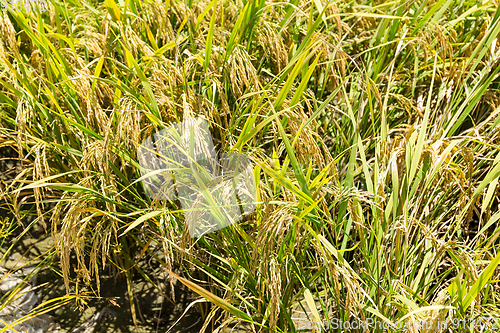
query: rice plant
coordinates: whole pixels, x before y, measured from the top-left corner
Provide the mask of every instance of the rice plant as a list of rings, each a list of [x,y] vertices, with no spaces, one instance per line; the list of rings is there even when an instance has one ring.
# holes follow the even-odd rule
[[[169,273],[171,286],[178,280],[200,297],[195,303],[204,320],[203,331],[219,331],[240,326],[253,332],[338,331],[331,323],[380,323],[378,327],[357,326],[353,331],[405,331],[395,324],[428,323],[427,327],[412,327],[413,331],[473,332],[480,321],[489,332],[499,317],[498,188],[500,169],[498,150],[499,106],[500,12],[497,1],[310,1],[294,0],[290,2],[214,0],[210,1],[106,1],[50,0],[44,12],[8,7],[1,15],[0,68],[1,144],[14,148],[27,165],[4,191],[14,212],[25,211],[27,202],[35,205],[36,222],[51,230],[68,293],[77,293],[83,285],[93,286],[99,295],[99,272],[110,266],[127,281],[132,317],[137,320],[133,291],[134,273],[154,285],[154,278],[139,268],[138,261],[153,259]],[[216,150],[248,155],[254,163],[256,210],[228,227],[191,239],[180,201],[149,198],[142,181],[137,151],[142,141],[161,130],[198,116],[207,120]],[[71,267],[70,255],[75,254],[78,267]]]

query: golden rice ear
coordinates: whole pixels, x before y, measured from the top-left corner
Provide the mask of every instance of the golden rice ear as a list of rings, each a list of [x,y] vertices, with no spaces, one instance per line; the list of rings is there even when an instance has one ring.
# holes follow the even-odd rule
[[[231,84],[231,90],[237,99],[242,96],[246,88],[252,85],[258,86],[258,79],[257,72],[252,63],[253,59],[243,47],[237,45],[229,57],[228,62],[228,68],[227,79]]]
[[[96,95],[92,90],[93,74],[85,63],[83,57],[74,55],[70,50],[62,50],[65,55],[68,62],[74,66],[75,76],[71,79],[76,88],[75,93],[77,94],[81,112],[82,112],[87,122],[95,132],[109,134],[109,128],[111,119],[103,108],[98,98],[99,92]],[[107,95],[108,102],[112,102],[110,100],[111,89],[103,83],[96,84],[97,90],[101,89],[102,96]]]
[[[106,42],[106,35],[98,32],[94,26],[90,26],[78,32],[77,36],[79,38],[75,44],[76,49],[80,51],[87,50],[92,55],[97,58],[103,56],[105,52],[107,43]]]
[[[0,33],[2,34],[2,38],[0,41],[0,55],[3,56],[3,52],[9,52],[9,51],[17,53],[19,52],[17,45],[16,38],[16,32],[6,12],[0,12]]]
[[[183,103],[183,122],[181,123],[182,129],[182,139],[185,147],[190,147],[191,144],[194,144],[194,148],[195,154],[208,157],[214,155],[214,147],[211,134],[209,130],[208,124],[204,118],[199,117],[195,117],[193,110],[192,104],[188,102],[186,94],[183,94],[181,98]],[[195,138],[193,143],[190,138]]]
[[[316,121],[311,122],[308,127],[303,127],[303,124],[307,122],[309,118],[304,112],[302,106],[297,105],[286,113],[289,120],[289,125],[293,140],[296,142],[294,147],[298,158],[300,162],[306,165],[312,160],[314,165],[321,169],[323,168],[333,160],[328,148],[323,141],[321,137],[317,134],[316,129],[318,125]]]
[[[156,27],[157,31],[156,36],[157,40],[165,44],[175,39],[175,32],[171,24],[170,20],[170,16],[172,12],[171,4],[167,7],[164,2],[157,0],[153,0],[144,8],[148,13],[147,17],[149,20],[148,24],[151,26]]]
[[[47,159],[47,147],[44,142],[40,142],[33,147],[31,154],[35,156],[33,167],[33,179],[37,181],[41,180],[51,175],[50,170]],[[47,229],[43,212],[45,207],[42,201],[46,193],[43,187],[39,187],[34,189],[34,191],[36,206],[38,216],[39,216],[45,230]]]
[[[125,144],[128,150],[133,152],[137,150],[137,145],[143,141],[143,136],[148,138],[153,130],[153,126],[143,127],[144,119],[146,119],[144,113],[130,97],[123,97],[117,104],[117,111],[118,115],[117,120],[116,135],[113,141],[117,144]],[[123,157],[119,157],[122,159],[122,165],[126,165],[127,162],[123,160]]]
[[[150,45],[143,41],[131,27],[127,27],[124,32],[124,37],[127,41],[126,45],[129,47],[129,51],[132,53],[133,57],[137,59],[144,55],[146,57],[154,55],[154,51]]]
[[[148,79],[150,83],[157,101],[162,117],[163,121],[167,124],[177,121],[177,110],[180,109],[179,104],[182,105],[182,102],[179,101],[179,97],[172,95],[172,87],[174,87],[182,85],[184,81],[184,76],[179,68],[175,66],[173,61],[162,56],[161,61],[155,62],[151,65],[150,72],[151,73]]]
[[[272,207],[269,205],[266,209],[266,214],[264,217],[255,241],[255,245],[252,256],[252,272],[257,275],[264,293],[275,302],[274,307],[271,303],[270,311],[269,324],[271,329],[276,328],[278,316],[278,305],[285,286],[281,281],[282,269],[276,261],[276,251],[293,225],[294,219],[293,214],[285,207]],[[300,245],[300,237],[296,242]],[[267,260],[262,260],[259,258],[267,258]],[[267,308],[267,304],[262,306]]]
[[[274,73],[279,73],[288,63],[288,49],[284,42],[284,38],[278,33],[279,27],[277,24],[268,22],[268,21],[261,20],[258,27],[256,37],[263,49],[265,57],[266,57],[268,62],[270,63]]]
[[[18,147],[18,152],[21,159],[25,158],[24,157],[23,141],[26,140],[26,133],[27,129],[31,127],[32,121],[34,118],[34,112],[33,105],[25,100],[19,103],[17,107],[16,114],[16,122],[18,125],[17,141]]]

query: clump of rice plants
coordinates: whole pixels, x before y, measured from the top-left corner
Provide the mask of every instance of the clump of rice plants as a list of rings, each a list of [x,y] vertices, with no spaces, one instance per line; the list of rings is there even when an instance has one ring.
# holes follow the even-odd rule
[[[480,320],[490,331],[498,316],[498,239],[500,158],[498,154],[500,25],[498,2],[448,2],[302,1],[281,2],[265,1],[78,1],[53,1],[45,12],[8,9],[1,13],[0,70],[1,144],[13,147],[29,164],[9,188],[9,198],[17,208],[27,195],[33,198],[39,222],[51,229],[68,293],[80,290],[80,284],[95,286],[98,294],[100,270],[111,266],[128,281],[131,315],[137,320],[132,287],[134,274],[154,284],[153,279],[136,264],[152,258],[169,273],[171,286],[177,279],[207,302],[198,301],[205,331],[242,325],[254,332],[333,331],[331,323],[385,323],[386,330],[403,331],[396,323],[429,323],[428,331],[473,331]],[[179,200],[156,200],[145,194],[136,150],[142,141],[165,128],[199,116],[207,121],[217,150],[247,155],[254,163],[256,209],[237,224],[191,239]],[[357,331],[384,331],[384,327],[357,327]],[[78,268],[71,265],[70,255],[75,254]]]

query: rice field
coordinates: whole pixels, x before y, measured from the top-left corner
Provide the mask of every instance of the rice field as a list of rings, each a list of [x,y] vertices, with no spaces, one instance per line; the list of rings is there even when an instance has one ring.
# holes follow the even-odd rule
[[[288,2],[257,0],[167,1],[151,0],[49,0],[34,2],[3,2],[0,13],[0,149],[11,154],[0,157],[5,165],[0,182],[0,266],[12,254],[13,245],[36,231],[51,241],[49,249],[38,257],[39,271],[53,271],[63,280],[65,295],[48,300],[23,318],[27,319],[62,308],[85,310],[92,299],[102,299],[103,276],[110,276],[124,286],[128,314],[137,329],[143,320],[134,287],[140,284],[161,293],[166,301],[176,305],[181,296],[176,291],[182,285],[192,298],[175,320],[151,327],[150,332],[167,332],[187,311],[201,318],[198,332],[440,332],[494,332],[500,325],[500,237],[500,154],[500,13],[498,1],[396,1],[292,0]],[[228,225],[194,237],[188,222],[202,219],[189,211],[179,197],[160,198],[149,195],[141,162],[140,144],[166,129],[197,119],[205,122],[215,151],[247,157],[250,164],[252,208]],[[202,147],[204,137],[191,135],[185,148]],[[0,296],[0,310],[11,303],[14,291]],[[223,198],[233,193],[223,188]]]

